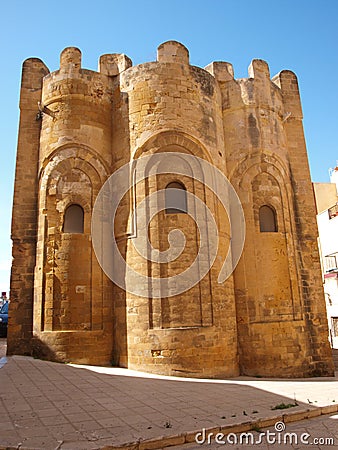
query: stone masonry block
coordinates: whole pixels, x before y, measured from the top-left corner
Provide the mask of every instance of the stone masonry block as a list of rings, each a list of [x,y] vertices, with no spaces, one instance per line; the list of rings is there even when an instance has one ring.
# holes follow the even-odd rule
[[[157,50],[157,58],[158,62],[163,63],[178,63],[189,64],[189,54],[188,50],[185,46],[178,42],[174,41],[167,41],[159,46]]]

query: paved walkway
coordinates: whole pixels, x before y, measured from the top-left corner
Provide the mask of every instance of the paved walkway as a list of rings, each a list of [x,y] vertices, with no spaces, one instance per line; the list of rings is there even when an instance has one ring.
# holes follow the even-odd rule
[[[183,446],[172,446],[169,450],[201,450],[206,449],[219,450],[227,448],[231,448],[236,449],[241,448],[262,450],[285,449],[285,450],[316,449],[320,450],[329,449],[333,450],[338,448],[338,414],[330,414],[306,420],[286,424],[284,431],[276,431],[275,427],[270,427],[256,431],[252,431],[244,433],[237,433],[236,435],[218,436],[216,442],[216,435],[208,436],[203,434],[198,436],[198,440],[200,444],[195,443],[187,444]]]
[[[123,369],[58,364],[20,356],[0,359],[0,448],[81,450],[122,448],[136,450],[157,449],[176,444],[175,449],[202,448],[188,442],[194,442],[196,433],[204,429],[210,432],[239,432],[273,425],[277,422],[283,421],[287,424],[293,421],[338,411],[338,378],[293,380],[274,380],[246,378],[242,377],[229,380],[202,380],[154,376]],[[284,405],[298,404],[286,409],[277,409]]]

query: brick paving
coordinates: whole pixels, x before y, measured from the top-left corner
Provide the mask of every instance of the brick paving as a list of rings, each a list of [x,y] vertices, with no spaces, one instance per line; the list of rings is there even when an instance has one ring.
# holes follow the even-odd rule
[[[123,369],[59,364],[20,356],[2,359],[0,374],[0,448],[81,450],[92,449],[127,448],[135,450],[156,449],[176,444],[176,448],[187,448],[188,442],[193,442],[196,433],[204,428],[234,432],[248,430],[255,424],[260,427],[272,425],[279,420],[297,420],[310,416],[338,411],[338,378],[295,380],[274,380],[246,378],[242,377],[228,380],[197,380],[169,377],[153,376]],[[294,403],[296,399],[298,406],[282,410],[271,410],[277,405]]]

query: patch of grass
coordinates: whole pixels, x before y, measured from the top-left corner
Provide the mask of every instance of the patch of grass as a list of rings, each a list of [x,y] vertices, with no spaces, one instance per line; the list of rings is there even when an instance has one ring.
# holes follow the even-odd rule
[[[257,425],[253,425],[251,428],[252,431],[260,432],[261,430],[261,428]]]
[[[282,403],[278,404],[271,408],[271,410],[281,410],[290,408],[298,406],[298,403],[296,402],[294,403],[287,403],[289,404]]]

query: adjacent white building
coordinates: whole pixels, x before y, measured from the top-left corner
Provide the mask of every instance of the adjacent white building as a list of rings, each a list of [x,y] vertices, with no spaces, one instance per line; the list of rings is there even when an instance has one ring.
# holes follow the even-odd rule
[[[332,347],[338,349],[338,194],[338,166],[334,169],[330,170],[331,183],[313,183],[317,210],[317,219],[319,234],[319,248],[320,252],[327,312],[329,331],[329,338]]]

